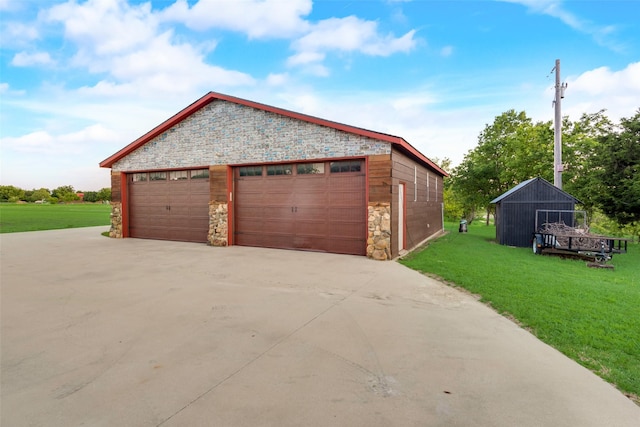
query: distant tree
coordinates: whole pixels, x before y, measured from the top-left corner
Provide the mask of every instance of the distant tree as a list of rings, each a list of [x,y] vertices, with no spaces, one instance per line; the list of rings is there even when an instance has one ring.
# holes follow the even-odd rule
[[[49,202],[51,198],[51,194],[49,190],[45,188],[41,188],[39,189],[35,189],[31,191],[25,193],[29,193],[31,194],[26,194],[26,201],[31,202],[41,201],[45,201]]]
[[[108,188],[103,188],[98,191],[97,194],[97,200],[100,201],[110,201],[111,199],[111,188],[106,187]]]
[[[581,201],[583,208],[588,212],[590,219],[593,215],[596,204],[595,198],[598,192],[597,179],[593,179],[594,167],[594,157],[600,144],[598,140],[614,131],[613,125],[605,114],[605,110],[590,114],[583,114],[578,121],[572,122],[566,117],[563,122],[563,163],[565,167],[563,174],[563,189]]]
[[[56,198],[58,201],[65,202],[75,201],[80,199],[74,190],[73,186],[68,185],[66,186],[62,186],[57,188],[52,191],[52,196]]]
[[[451,159],[447,157],[441,159],[437,157],[430,158],[434,163],[447,172],[450,172],[452,163]]]
[[[496,197],[524,180],[537,176],[552,177],[553,151],[553,136],[550,122],[533,123],[526,113],[510,110],[496,117],[493,124],[486,126],[479,136],[477,146],[466,155],[462,163],[452,171],[451,184],[457,199],[463,206],[463,215],[469,222],[473,221],[476,210],[486,209],[488,223],[492,207],[489,202]]]
[[[444,180],[443,187],[444,215],[447,220],[458,221],[463,215],[463,209],[462,202],[457,198],[452,186],[452,181],[448,178]],[[452,169],[452,160],[446,157],[441,159],[435,157],[430,159],[446,172],[451,173]]]
[[[602,135],[598,138],[599,143],[591,162],[590,188],[594,189],[595,193],[594,200],[602,212],[622,226],[640,221],[640,108],[634,117],[621,119],[620,126],[612,132]]]
[[[84,191],[83,201],[87,202],[91,202],[91,203],[99,201],[98,200],[98,192],[92,191],[86,191],[85,193]]]
[[[25,191],[17,187],[10,185],[6,186],[0,186],[0,201],[5,202],[16,202],[25,198]]]

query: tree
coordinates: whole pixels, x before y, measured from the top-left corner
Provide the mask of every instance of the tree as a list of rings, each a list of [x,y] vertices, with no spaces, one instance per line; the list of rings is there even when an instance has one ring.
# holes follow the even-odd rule
[[[16,202],[25,198],[25,191],[12,185],[6,186],[0,186],[0,201],[5,202]]]
[[[537,176],[553,177],[553,136],[550,122],[533,123],[526,113],[510,110],[496,117],[493,124],[485,126],[478,139],[478,145],[466,155],[463,161],[452,173],[451,182],[457,199],[462,203],[465,218],[471,222],[477,209],[484,208],[487,212],[487,223],[492,209],[491,200],[524,180]]]
[[[563,189],[581,201],[583,208],[589,213],[589,218],[593,217],[595,204],[595,197],[598,191],[597,180],[592,179],[594,157],[599,144],[599,139],[613,132],[613,124],[605,115],[603,109],[598,112],[591,114],[583,114],[577,122],[572,122],[565,118],[563,122],[563,163],[565,167],[563,174]]]
[[[83,201],[92,203],[98,201],[98,192],[92,191],[87,191],[82,194],[84,194]]]
[[[66,186],[62,186],[57,188],[52,191],[52,196],[59,200],[59,201],[66,202],[74,201],[79,199],[73,186],[68,185]]]
[[[98,191],[97,194],[97,200],[100,201],[110,201],[111,199],[111,188],[106,187],[108,188],[103,188]]]
[[[50,201],[51,197],[51,194],[49,190],[45,188],[41,188],[36,190],[31,191],[31,194],[27,197],[27,201],[29,202],[44,201]]]
[[[622,118],[619,127],[613,131],[602,135],[598,138],[599,144],[591,161],[590,168],[593,172],[590,178],[590,187],[596,190],[594,197],[594,201],[601,210],[610,218],[614,220],[621,226],[640,221],[640,108],[633,118]]]

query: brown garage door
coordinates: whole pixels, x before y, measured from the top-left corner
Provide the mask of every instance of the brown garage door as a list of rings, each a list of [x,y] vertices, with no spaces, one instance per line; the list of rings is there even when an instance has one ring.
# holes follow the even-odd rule
[[[323,251],[337,253],[364,255],[366,250],[366,210],[364,162],[360,160],[331,162],[261,166],[237,167],[235,173],[235,243],[239,245]]]
[[[175,240],[197,242],[206,242],[209,224],[208,204],[209,200],[209,179],[208,168],[199,170],[138,173],[129,175],[129,233],[131,237],[168,240]]]

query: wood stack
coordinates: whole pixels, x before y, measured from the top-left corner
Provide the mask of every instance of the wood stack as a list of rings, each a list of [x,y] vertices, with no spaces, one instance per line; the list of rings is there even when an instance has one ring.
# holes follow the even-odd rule
[[[567,225],[562,222],[556,223],[544,223],[539,231],[542,233],[554,235],[557,249],[575,249],[587,251],[601,251],[603,241],[605,245],[604,249],[607,253],[609,249],[607,241],[601,236],[589,233],[588,229],[575,228]],[[571,237],[571,247],[569,243]]]

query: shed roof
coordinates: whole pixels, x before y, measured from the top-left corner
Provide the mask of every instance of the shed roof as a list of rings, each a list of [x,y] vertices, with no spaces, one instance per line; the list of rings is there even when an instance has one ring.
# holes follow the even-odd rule
[[[493,204],[501,202],[504,199],[517,192],[523,188],[535,182],[552,187],[559,192],[563,194],[568,198],[572,199],[576,203],[581,203],[578,199],[566,192],[552,185],[551,183],[540,177],[536,177],[522,182],[491,201],[490,203]]]
[[[354,134],[384,141],[391,143],[402,151],[424,164],[434,169],[443,176],[448,176],[447,172],[441,168],[401,137],[390,135],[340,123],[255,102],[235,97],[214,92],[210,92],[205,95],[187,107],[106,159],[99,163],[101,167],[110,168],[114,163],[128,155],[162,133],[184,120],[197,111],[215,100],[222,100],[277,114]]]

